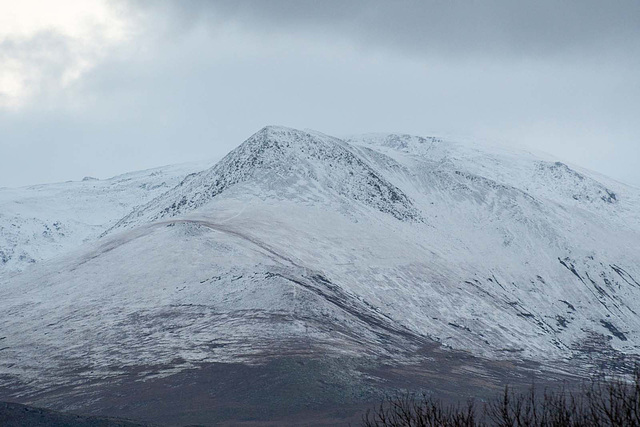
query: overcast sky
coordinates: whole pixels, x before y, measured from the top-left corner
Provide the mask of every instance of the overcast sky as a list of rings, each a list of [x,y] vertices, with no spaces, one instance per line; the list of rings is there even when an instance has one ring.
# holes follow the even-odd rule
[[[333,135],[388,131],[428,135],[475,137],[549,152],[561,159],[605,174],[640,187],[640,0],[445,1],[339,0],[307,1],[302,0],[204,1],[0,0],[0,187],[80,179],[85,176],[104,178],[120,173],[174,163],[218,158],[266,124],[315,129]]]

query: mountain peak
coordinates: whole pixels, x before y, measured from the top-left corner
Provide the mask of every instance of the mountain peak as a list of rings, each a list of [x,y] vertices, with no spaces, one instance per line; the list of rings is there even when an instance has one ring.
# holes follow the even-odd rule
[[[290,133],[304,133],[303,131],[293,128],[277,125],[266,125],[254,134],[267,134],[276,135],[281,134],[279,135]]]
[[[119,222],[116,227],[137,223],[143,218],[148,221],[185,214],[201,207],[233,187],[240,185],[251,187],[251,193],[259,196],[268,192],[280,198],[302,200],[325,204],[340,205],[342,210],[353,211],[365,206],[390,215],[401,221],[422,221],[421,216],[409,198],[401,190],[381,176],[374,166],[364,159],[350,145],[339,139],[318,133],[277,126],[266,126],[255,133],[213,167],[200,173],[189,176],[178,186],[164,195],[141,207]]]

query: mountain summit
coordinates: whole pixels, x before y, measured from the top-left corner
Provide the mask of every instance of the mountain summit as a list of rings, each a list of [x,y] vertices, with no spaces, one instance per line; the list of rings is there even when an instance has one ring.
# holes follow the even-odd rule
[[[244,191],[263,197],[273,197],[281,199],[296,199],[301,202],[333,203],[341,204],[346,208],[353,202],[387,213],[400,220],[420,221],[420,215],[406,195],[382,176],[347,144],[338,139],[314,132],[310,133],[288,128],[269,126],[259,131],[230,153],[209,170],[188,176],[179,186],[135,211],[120,222],[116,228],[180,215],[194,210],[208,203],[232,187],[242,187]]]

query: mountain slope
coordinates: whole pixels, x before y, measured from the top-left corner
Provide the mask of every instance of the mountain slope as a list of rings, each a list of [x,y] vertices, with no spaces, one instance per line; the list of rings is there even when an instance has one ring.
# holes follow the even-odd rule
[[[638,197],[634,189],[621,187],[621,194],[559,163],[551,163],[529,156],[513,161],[514,154],[496,151],[482,152],[437,140],[394,135],[359,138],[360,147],[320,135],[279,128],[265,128],[211,169],[196,176],[125,218],[117,227],[125,227],[194,212],[205,217],[223,208],[233,199],[243,200],[240,217],[250,216],[244,232],[255,233],[261,241],[272,242],[274,232],[289,236],[304,234],[334,249],[330,258],[306,241],[292,243],[281,251],[302,254],[348,284],[349,289],[388,312],[391,317],[423,335],[429,335],[452,346],[495,355],[499,351],[522,352],[528,356],[560,357],[589,339],[591,333],[613,336],[612,346],[632,352],[636,347],[621,330],[634,334],[636,294],[638,227],[633,216]],[[319,224],[318,206],[336,211],[356,222],[368,222],[366,233],[380,236],[365,248],[354,242],[350,250],[357,255],[341,256],[354,225],[340,227],[340,236],[328,243],[332,225],[315,230],[314,224],[299,224],[299,217],[311,217]],[[370,267],[388,258],[397,250],[380,239],[411,247],[410,254],[396,261],[379,281]],[[260,233],[257,215],[266,216],[275,208],[267,233]],[[416,299],[421,291],[440,301],[432,306]],[[488,178],[478,174],[488,162],[499,172]],[[294,212],[300,205],[314,208],[286,217],[284,212]],[[264,204],[254,216],[246,209],[253,204]],[[388,280],[401,283],[400,289],[389,290]],[[353,271],[344,270],[343,265],[352,265],[359,280],[353,280]],[[238,222],[233,213],[228,226]],[[461,305],[456,313],[451,313],[454,304]],[[408,307],[398,303],[409,298]],[[296,207],[287,207],[286,201],[294,202]],[[403,277],[413,268],[414,276]]]
[[[96,381],[116,381],[132,372],[144,379],[167,378],[207,364],[226,363],[260,364],[289,357],[405,365],[435,357],[423,349],[436,345],[492,360],[533,360],[554,369],[578,372],[577,359],[599,363],[613,355],[637,356],[640,343],[640,191],[561,163],[517,151],[401,135],[367,135],[341,140],[317,133],[269,126],[256,133],[212,168],[187,176],[174,187],[133,209],[92,243],[34,266],[20,274],[0,278],[0,300],[5,301],[0,317],[0,387],[45,391],[53,384],[62,385],[81,395]]]

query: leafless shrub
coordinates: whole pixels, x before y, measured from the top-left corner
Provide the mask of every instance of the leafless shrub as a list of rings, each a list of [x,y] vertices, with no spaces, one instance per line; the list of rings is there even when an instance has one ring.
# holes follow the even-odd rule
[[[420,427],[480,427],[484,426],[515,427],[623,427],[640,426],[640,370],[636,369],[631,380],[601,376],[584,385],[576,391],[570,391],[565,388],[555,390],[545,389],[540,395],[537,388],[533,385],[525,392],[517,392],[506,386],[502,394],[483,406],[482,411],[478,411],[474,402],[470,401],[465,405],[447,405],[426,395],[406,394],[387,399],[363,416],[362,426],[367,427],[399,426]]]

